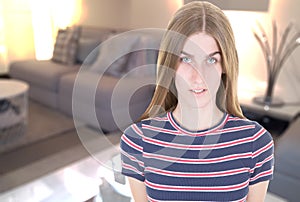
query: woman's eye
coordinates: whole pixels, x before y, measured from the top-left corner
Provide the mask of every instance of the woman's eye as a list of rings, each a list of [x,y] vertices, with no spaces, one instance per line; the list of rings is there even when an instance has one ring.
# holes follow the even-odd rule
[[[191,63],[192,61],[192,59],[188,57],[181,57],[181,61],[185,63]]]
[[[210,64],[215,64],[217,62],[216,58],[210,57],[207,59],[207,63]]]

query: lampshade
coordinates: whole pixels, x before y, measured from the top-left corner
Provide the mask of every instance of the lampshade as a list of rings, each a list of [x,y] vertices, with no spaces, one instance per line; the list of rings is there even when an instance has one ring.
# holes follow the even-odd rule
[[[205,0],[217,6],[223,10],[235,10],[246,11],[250,11],[267,12],[269,7],[269,0]],[[188,3],[197,0],[184,0],[184,3]],[[202,0],[198,0],[196,1],[200,1]]]

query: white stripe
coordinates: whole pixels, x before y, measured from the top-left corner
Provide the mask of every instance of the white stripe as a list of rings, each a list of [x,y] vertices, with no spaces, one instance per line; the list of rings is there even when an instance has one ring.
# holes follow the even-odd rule
[[[157,154],[150,153],[144,152],[144,157],[146,158],[150,158],[163,161],[175,163],[192,164],[208,164],[225,162],[247,158],[251,158],[252,154],[251,152],[242,153],[238,154],[232,154],[230,155],[213,158],[203,159],[195,159],[176,157],[168,156]]]

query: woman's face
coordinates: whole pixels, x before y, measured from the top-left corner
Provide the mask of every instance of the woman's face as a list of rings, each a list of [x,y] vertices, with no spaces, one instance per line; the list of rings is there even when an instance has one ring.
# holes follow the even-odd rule
[[[194,108],[201,108],[209,106],[216,103],[216,96],[221,80],[222,69],[221,62],[221,54],[218,46],[214,38],[206,34],[201,32],[201,33],[194,34],[187,38],[182,51],[180,55],[180,59],[178,67],[176,71],[175,84],[177,90],[178,100],[179,104]]]

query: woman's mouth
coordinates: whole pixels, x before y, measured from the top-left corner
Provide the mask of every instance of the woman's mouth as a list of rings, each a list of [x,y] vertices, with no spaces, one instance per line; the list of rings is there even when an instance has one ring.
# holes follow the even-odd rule
[[[208,90],[206,89],[191,89],[191,93],[192,92],[196,94],[200,94]]]

